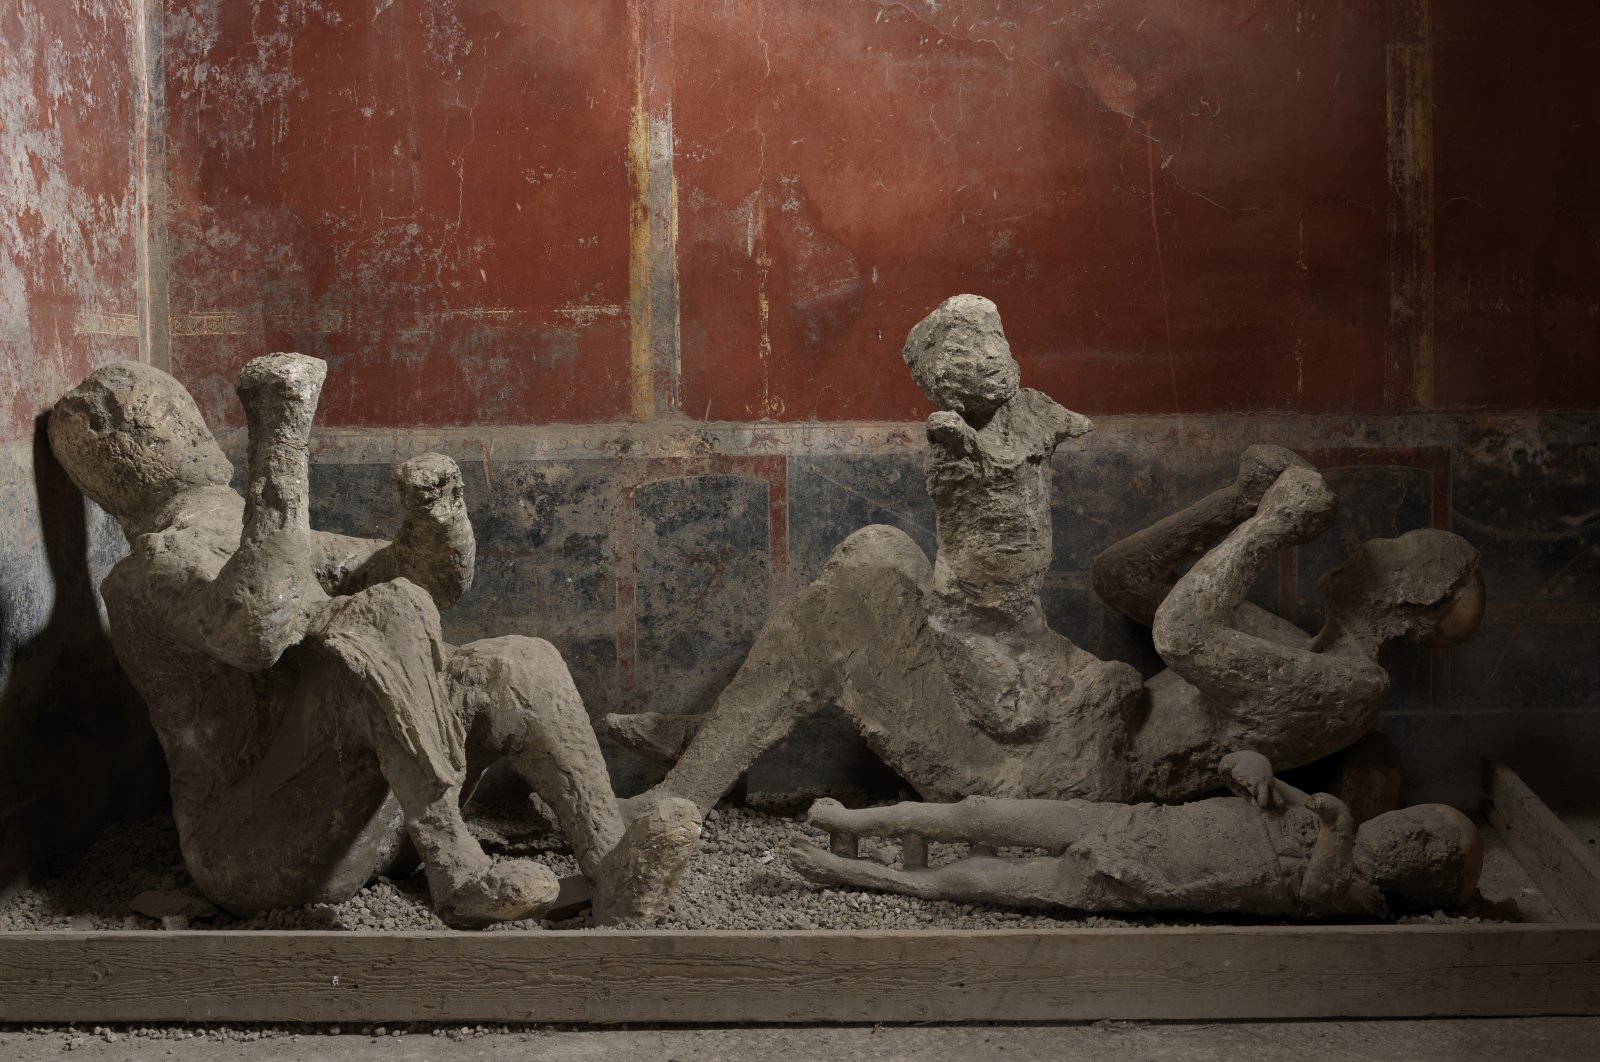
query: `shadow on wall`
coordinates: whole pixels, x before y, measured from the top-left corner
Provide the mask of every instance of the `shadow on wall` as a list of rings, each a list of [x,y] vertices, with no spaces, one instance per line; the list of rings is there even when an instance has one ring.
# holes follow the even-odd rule
[[[0,897],[32,876],[66,864],[89,843],[105,821],[158,810],[167,798],[164,762],[144,706],[118,666],[101,614],[95,586],[126,548],[117,525],[83,498],[49,451],[43,415],[38,419],[30,453],[9,462],[12,483],[0,484],[17,531],[0,544]]]

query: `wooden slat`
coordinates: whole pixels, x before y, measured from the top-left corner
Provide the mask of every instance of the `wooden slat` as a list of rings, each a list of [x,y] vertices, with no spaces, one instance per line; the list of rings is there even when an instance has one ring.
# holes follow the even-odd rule
[[[1531,878],[1564,919],[1573,922],[1600,922],[1600,862],[1587,848],[1513,771],[1498,763],[1485,763],[1486,815]]]
[[[0,1021],[214,1021],[795,1022],[1252,1018],[1600,1014],[1600,927],[1489,925],[1226,927],[967,932],[641,932],[362,934],[324,932],[0,933]]]

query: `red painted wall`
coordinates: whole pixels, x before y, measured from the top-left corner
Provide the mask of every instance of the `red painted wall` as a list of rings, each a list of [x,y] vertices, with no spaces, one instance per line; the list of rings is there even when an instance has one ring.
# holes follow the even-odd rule
[[[1087,411],[1368,408],[1380,399],[1383,319],[1383,23],[1378,5],[1181,4],[1163,2],[871,4],[834,0],[818,4],[679,5],[674,102],[681,156],[685,410],[694,416],[909,419],[925,411],[897,357],[908,327],[945,296],[970,290],[996,300],[1031,384]]]
[[[0,442],[32,436],[36,420],[62,392],[102,363],[138,357],[136,128],[138,92],[132,14],[127,0],[87,0],[72,4],[35,0],[0,4]]]
[[[1444,405],[1593,408],[1600,403],[1600,205],[1594,190],[1600,170],[1600,78],[1594,69],[1600,50],[1600,5],[1576,0],[1511,5],[1488,0],[1434,0],[1435,45],[1437,254],[1437,400]]]
[[[254,4],[169,0],[164,25],[170,207],[168,247],[172,366],[216,412],[238,413],[227,394],[239,365],[266,350],[295,349],[331,360],[321,417],[328,424],[396,425],[611,420],[627,410],[629,189],[625,151],[633,85],[623,2],[574,4],[559,0],[455,3],[269,0]]]
[[[365,427],[640,420],[677,412],[697,420],[919,419],[927,409],[898,360],[907,328],[945,296],[971,290],[996,299],[1030,383],[1087,412],[1375,411],[1431,404],[1596,405],[1593,208],[1581,194],[1594,139],[1581,123],[1597,112],[1584,64],[1594,12],[1575,3],[1542,4],[1538,17],[1478,0],[1438,0],[1420,50],[1435,96],[1419,100],[1431,137],[1396,143],[1393,93],[1429,92],[1427,77],[1396,81],[1394,55],[1408,13],[1429,7],[1419,0],[1339,0],[1337,3],[1040,0],[165,0],[170,360],[216,415],[234,419],[233,372],[251,355],[289,347],[332,362],[323,423]],[[1397,339],[1394,246],[1397,223],[1437,262],[1402,296],[1426,312]],[[1395,205],[1394,166],[1431,167],[1437,159],[1437,193]],[[1478,78],[1483,53],[1502,57],[1493,74]]]

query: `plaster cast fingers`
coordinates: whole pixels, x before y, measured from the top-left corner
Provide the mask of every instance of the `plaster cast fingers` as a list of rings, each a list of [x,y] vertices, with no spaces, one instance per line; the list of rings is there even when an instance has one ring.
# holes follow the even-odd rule
[[[1240,750],[1227,755],[1219,762],[1219,770],[1233,792],[1258,807],[1268,809],[1280,807],[1282,802],[1274,780],[1272,766],[1265,756],[1249,750]]]
[[[1336,797],[1325,793],[1318,793],[1310,796],[1305,802],[1304,807],[1315,815],[1323,825],[1339,834],[1353,835],[1354,827],[1353,819],[1346,805]]]

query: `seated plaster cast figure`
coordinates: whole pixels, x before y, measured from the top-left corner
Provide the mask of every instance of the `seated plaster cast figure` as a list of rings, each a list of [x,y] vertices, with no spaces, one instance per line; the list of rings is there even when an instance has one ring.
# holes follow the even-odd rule
[[[919,387],[940,409],[928,418],[927,486],[936,510],[938,550],[934,563],[899,529],[864,527],[838,547],[819,578],[776,608],[738,672],[706,716],[612,715],[602,724],[620,743],[678,761],[658,788],[627,803],[631,811],[661,797],[686,797],[707,811],[763,752],[783,738],[800,719],[827,704],[839,704],[878,755],[929,800],[968,796],[1182,800],[1220,788],[1219,759],[1231,749],[1257,746],[1287,767],[1308,763],[1344,748],[1371,728],[1388,683],[1376,652],[1390,638],[1465,636],[1481,611],[1474,551],[1457,537],[1430,531],[1368,546],[1326,580],[1332,597],[1328,628],[1316,638],[1244,604],[1245,592],[1276,550],[1308,540],[1326,527],[1335,499],[1315,472],[1282,448],[1252,448],[1238,478],[1200,518],[1174,517],[1116,549],[1099,574],[1151,564],[1147,588],[1225,515],[1238,525],[1160,600],[1155,641],[1172,669],[1146,682],[1128,665],[1101,661],[1047,627],[1039,596],[1051,561],[1050,458],[1057,445],[1092,426],[1037,391],[1023,389],[993,303],[975,296],[956,296],[911,330],[903,354]]]
[[[326,367],[319,359],[278,353],[249,363],[237,381],[249,428],[248,492],[243,498],[229,486],[232,470],[189,395],[175,379],[147,365],[125,363],[101,368],[57,402],[48,427],[54,453],[82,491],[118,519],[132,548],[101,586],[117,656],[149,707],[170,768],[173,807],[186,866],[205,895],[233,914],[346,899],[378,873],[393,873],[420,854],[435,908],[449,924],[468,926],[539,916],[557,899],[558,881],[546,866],[526,859],[493,863],[466,829],[459,804],[485,765],[504,755],[553,811],[592,887],[595,919],[603,923],[659,917],[700,833],[694,805],[668,801],[624,829],[589,718],[558,652],[544,640],[506,636],[452,648],[441,639],[438,607],[453,604],[470,586],[476,549],[457,467],[446,457],[428,453],[395,468],[404,522],[392,543],[313,532],[309,525],[308,438]]]
[[[1224,756],[1219,767],[1236,795],[1174,805],[968,798],[953,804],[906,803],[851,811],[828,799],[814,803],[808,819],[832,834],[832,852],[808,845],[789,849],[789,861],[804,878],[817,885],[875,889],[932,899],[1099,912],[1176,911],[1313,919],[1346,916],[1383,917],[1391,906],[1403,910],[1457,907],[1471,897],[1484,857],[1481,840],[1469,818],[1446,805],[1419,805],[1383,814],[1357,828],[1344,804],[1328,794],[1308,795],[1272,777],[1270,762],[1253,751]],[[855,842],[871,835],[902,836],[901,868],[855,857]],[[973,854],[937,867],[927,866],[928,840],[970,844]],[[1049,856],[996,857],[992,850],[1003,845],[1043,849]]]

